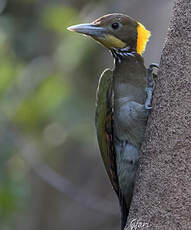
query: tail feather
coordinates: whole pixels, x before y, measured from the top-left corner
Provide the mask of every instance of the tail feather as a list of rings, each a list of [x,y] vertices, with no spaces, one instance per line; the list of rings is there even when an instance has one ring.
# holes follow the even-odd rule
[[[121,216],[121,230],[124,230],[126,226],[128,214],[129,214],[129,206],[128,208],[125,200],[125,197],[121,194],[120,193],[120,197],[119,201],[120,200]]]

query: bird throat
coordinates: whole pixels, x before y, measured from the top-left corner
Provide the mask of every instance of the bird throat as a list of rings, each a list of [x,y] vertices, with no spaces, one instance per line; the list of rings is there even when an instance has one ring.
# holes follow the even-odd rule
[[[115,49],[117,48],[111,49],[111,51],[112,55],[117,63],[121,63],[122,59],[126,58],[127,57],[134,57],[136,53],[136,52],[131,50],[129,46],[128,46],[124,48]]]

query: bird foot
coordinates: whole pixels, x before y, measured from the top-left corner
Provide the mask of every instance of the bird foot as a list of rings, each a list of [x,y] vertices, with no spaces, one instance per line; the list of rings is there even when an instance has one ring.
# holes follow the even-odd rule
[[[154,63],[152,63],[147,70],[146,75],[147,83],[146,90],[146,94],[145,109],[148,110],[152,109],[151,103],[152,101],[153,89],[154,91],[155,85],[154,76],[153,69],[156,68],[158,69],[159,67],[159,65]]]

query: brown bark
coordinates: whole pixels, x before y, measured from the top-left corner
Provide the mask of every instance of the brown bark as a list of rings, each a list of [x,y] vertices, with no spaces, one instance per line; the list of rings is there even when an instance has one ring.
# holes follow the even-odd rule
[[[128,228],[129,229],[174,229],[191,229],[191,0],[177,0],[174,6],[167,36],[161,59],[160,70],[153,99],[153,108],[148,122],[148,126],[146,134],[146,140],[143,146],[143,153],[141,157],[140,167],[137,178],[134,195],[128,222],[129,227],[132,220],[135,219],[134,224],[135,228]]]

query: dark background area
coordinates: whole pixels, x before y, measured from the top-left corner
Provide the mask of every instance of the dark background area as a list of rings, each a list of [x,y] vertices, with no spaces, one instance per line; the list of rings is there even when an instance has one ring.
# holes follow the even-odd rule
[[[0,230],[59,230],[63,229],[72,230],[76,229],[91,230],[97,229],[108,230],[119,229],[119,211],[118,202],[105,173],[98,149],[94,125],[95,95],[97,85],[100,74],[105,68],[113,66],[113,61],[108,51],[91,40],[83,36],[67,31],[67,27],[74,24],[89,22],[105,14],[115,12],[121,12],[133,17],[146,26],[153,33],[144,55],[146,67],[152,62],[159,62],[171,11],[173,0],[143,0],[116,1],[106,0],[100,1],[74,0],[6,0],[0,0],[0,7],[0,147]]]

